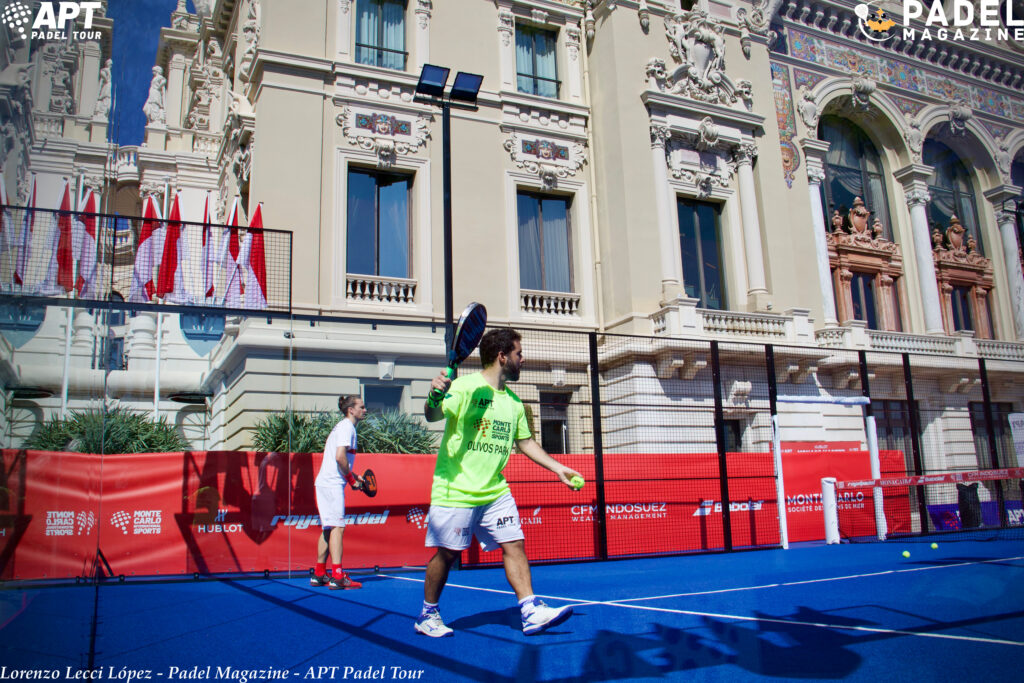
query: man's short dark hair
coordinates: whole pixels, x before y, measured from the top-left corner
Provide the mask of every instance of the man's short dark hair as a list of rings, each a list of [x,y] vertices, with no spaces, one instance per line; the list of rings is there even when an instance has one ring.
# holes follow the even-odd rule
[[[338,406],[343,417],[347,417],[348,410],[355,406],[356,402],[360,400],[360,396],[356,395],[339,396]]]
[[[483,366],[487,367],[494,363],[499,353],[511,353],[515,347],[515,343],[521,341],[521,335],[515,330],[511,328],[497,328],[489,331],[483,336],[479,345],[480,358]]]

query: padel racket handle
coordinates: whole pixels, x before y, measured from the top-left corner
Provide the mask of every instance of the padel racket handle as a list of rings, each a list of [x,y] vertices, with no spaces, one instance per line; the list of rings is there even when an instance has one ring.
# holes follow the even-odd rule
[[[444,397],[444,392],[437,389],[431,389],[431,390],[428,396],[428,405],[433,408],[439,406]],[[449,365],[446,370],[448,379],[453,378],[456,368],[454,365]]]

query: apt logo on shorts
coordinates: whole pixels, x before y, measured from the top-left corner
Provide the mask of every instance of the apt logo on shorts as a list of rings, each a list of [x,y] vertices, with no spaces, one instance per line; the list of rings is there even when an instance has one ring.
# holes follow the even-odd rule
[[[505,516],[507,517],[502,517],[497,520],[496,527],[498,529],[502,529],[519,526],[516,516]]]

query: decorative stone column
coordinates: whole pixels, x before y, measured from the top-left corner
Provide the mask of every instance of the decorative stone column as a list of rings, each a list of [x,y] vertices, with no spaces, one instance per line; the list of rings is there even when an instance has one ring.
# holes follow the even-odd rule
[[[185,58],[181,53],[176,53],[169,59],[165,99],[166,126],[177,128],[182,126],[182,106],[184,94],[184,86]]]
[[[821,186],[825,178],[825,161],[829,143],[821,140],[805,138],[800,141],[806,162],[816,261],[820,288],[822,296],[824,322],[826,327],[836,327],[838,322],[827,247],[825,236],[826,224],[824,209],[821,203]]]
[[[335,51],[337,57],[337,61],[349,61],[351,53],[352,33],[352,21],[354,0],[337,0],[336,42]]]
[[[511,6],[511,2],[506,0],[498,3],[498,18],[499,46],[501,90],[516,92],[516,65],[515,42],[515,21]]]
[[[415,17],[415,73],[419,74],[424,64],[429,63],[430,50],[429,37],[429,30],[432,8],[432,0],[416,0]]]
[[[733,153],[737,168],[739,196],[741,206],[744,246],[747,262],[748,298],[754,302],[755,308],[759,308],[756,301],[757,297],[767,293],[761,235],[757,210],[757,200],[752,165],[753,158],[757,153],[756,146],[751,140],[740,144]]]
[[[1015,223],[1016,217],[1014,213],[1003,209],[1004,203],[1009,199],[1017,200],[1021,195],[1021,188],[1005,185],[986,192],[985,196],[992,204],[995,209],[995,217],[1001,235],[1004,264],[1006,269],[1014,326],[1015,340],[1024,341],[1024,273],[1021,266],[1020,251],[1022,246],[1018,242]]]
[[[97,99],[101,54],[100,44],[94,41],[90,41],[85,43],[82,49],[82,66],[77,82],[78,90],[76,100],[78,108],[78,115],[90,117],[93,115]]]
[[[669,187],[668,168],[666,157],[666,145],[671,133],[666,126],[652,125],[650,129],[652,157],[660,252],[662,293],[662,303],[673,301],[682,294],[683,277],[681,259],[675,256],[678,252],[678,232],[672,217]]]
[[[927,188],[927,181],[932,172],[932,167],[916,164],[898,170],[893,176],[903,185],[906,202],[910,212],[914,249],[922,300],[926,334],[945,334],[944,330],[938,286],[932,252],[932,242],[928,224],[926,207],[931,198]]]

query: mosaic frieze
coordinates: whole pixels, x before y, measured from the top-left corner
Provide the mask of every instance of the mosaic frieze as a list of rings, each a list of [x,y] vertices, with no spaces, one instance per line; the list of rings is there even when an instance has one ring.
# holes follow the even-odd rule
[[[925,75],[922,70],[910,67],[903,63],[892,60],[881,60],[881,75],[880,80],[901,89],[916,92],[924,92]]]
[[[948,103],[962,101],[984,113],[1024,121],[1024,102],[989,88],[974,86],[954,81],[944,75],[935,74],[902,61],[865,54],[791,28],[788,32],[789,52],[796,59],[845,72],[871,78],[879,83],[910,92],[922,93]],[[806,72],[794,68],[794,75],[798,88],[804,85],[812,89],[823,77],[816,81]],[[908,112],[901,104],[901,111]]]
[[[1006,97],[990,89],[977,87],[972,89],[974,97],[973,102],[973,106],[983,112],[1003,117],[1010,117],[1009,98]]]
[[[794,141],[797,131],[789,71],[787,66],[781,64],[771,63],[771,70],[775,105],[780,139],[780,144],[784,176],[787,186],[791,188],[797,170],[800,164],[800,154]]]
[[[991,134],[993,138],[1006,138],[1013,130],[1009,127],[986,122],[982,122],[985,129]]]
[[[962,101],[970,101],[970,89],[964,85],[953,81],[948,78],[932,76],[926,76],[926,93],[948,102]]]
[[[812,89],[827,77],[823,74],[817,73],[794,68],[793,72],[794,86],[798,91],[803,87]]]
[[[396,135],[412,135],[412,125],[410,121],[398,119],[394,116],[376,113],[355,113],[355,128],[370,131],[377,135],[395,136]]]
[[[926,106],[925,103],[898,96],[892,96],[891,98],[903,114],[908,118],[913,118]]]
[[[827,57],[827,65],[851,74],[858,74],[878,80],[879,61],[874,57],[849,48],[826,44],[825,49]]]
[[[825,63],[825,54],[824,41],[799,31],[790,29],[788,33],[791,55],[801,60],[824,65]]]
[[[523,154],[536,157],[542,160],[554,160],[568,162],[570,161],[570,151],[568,147],[555,144],[554,142],[546,140],[527,140],[523,139],[521,149]]]

